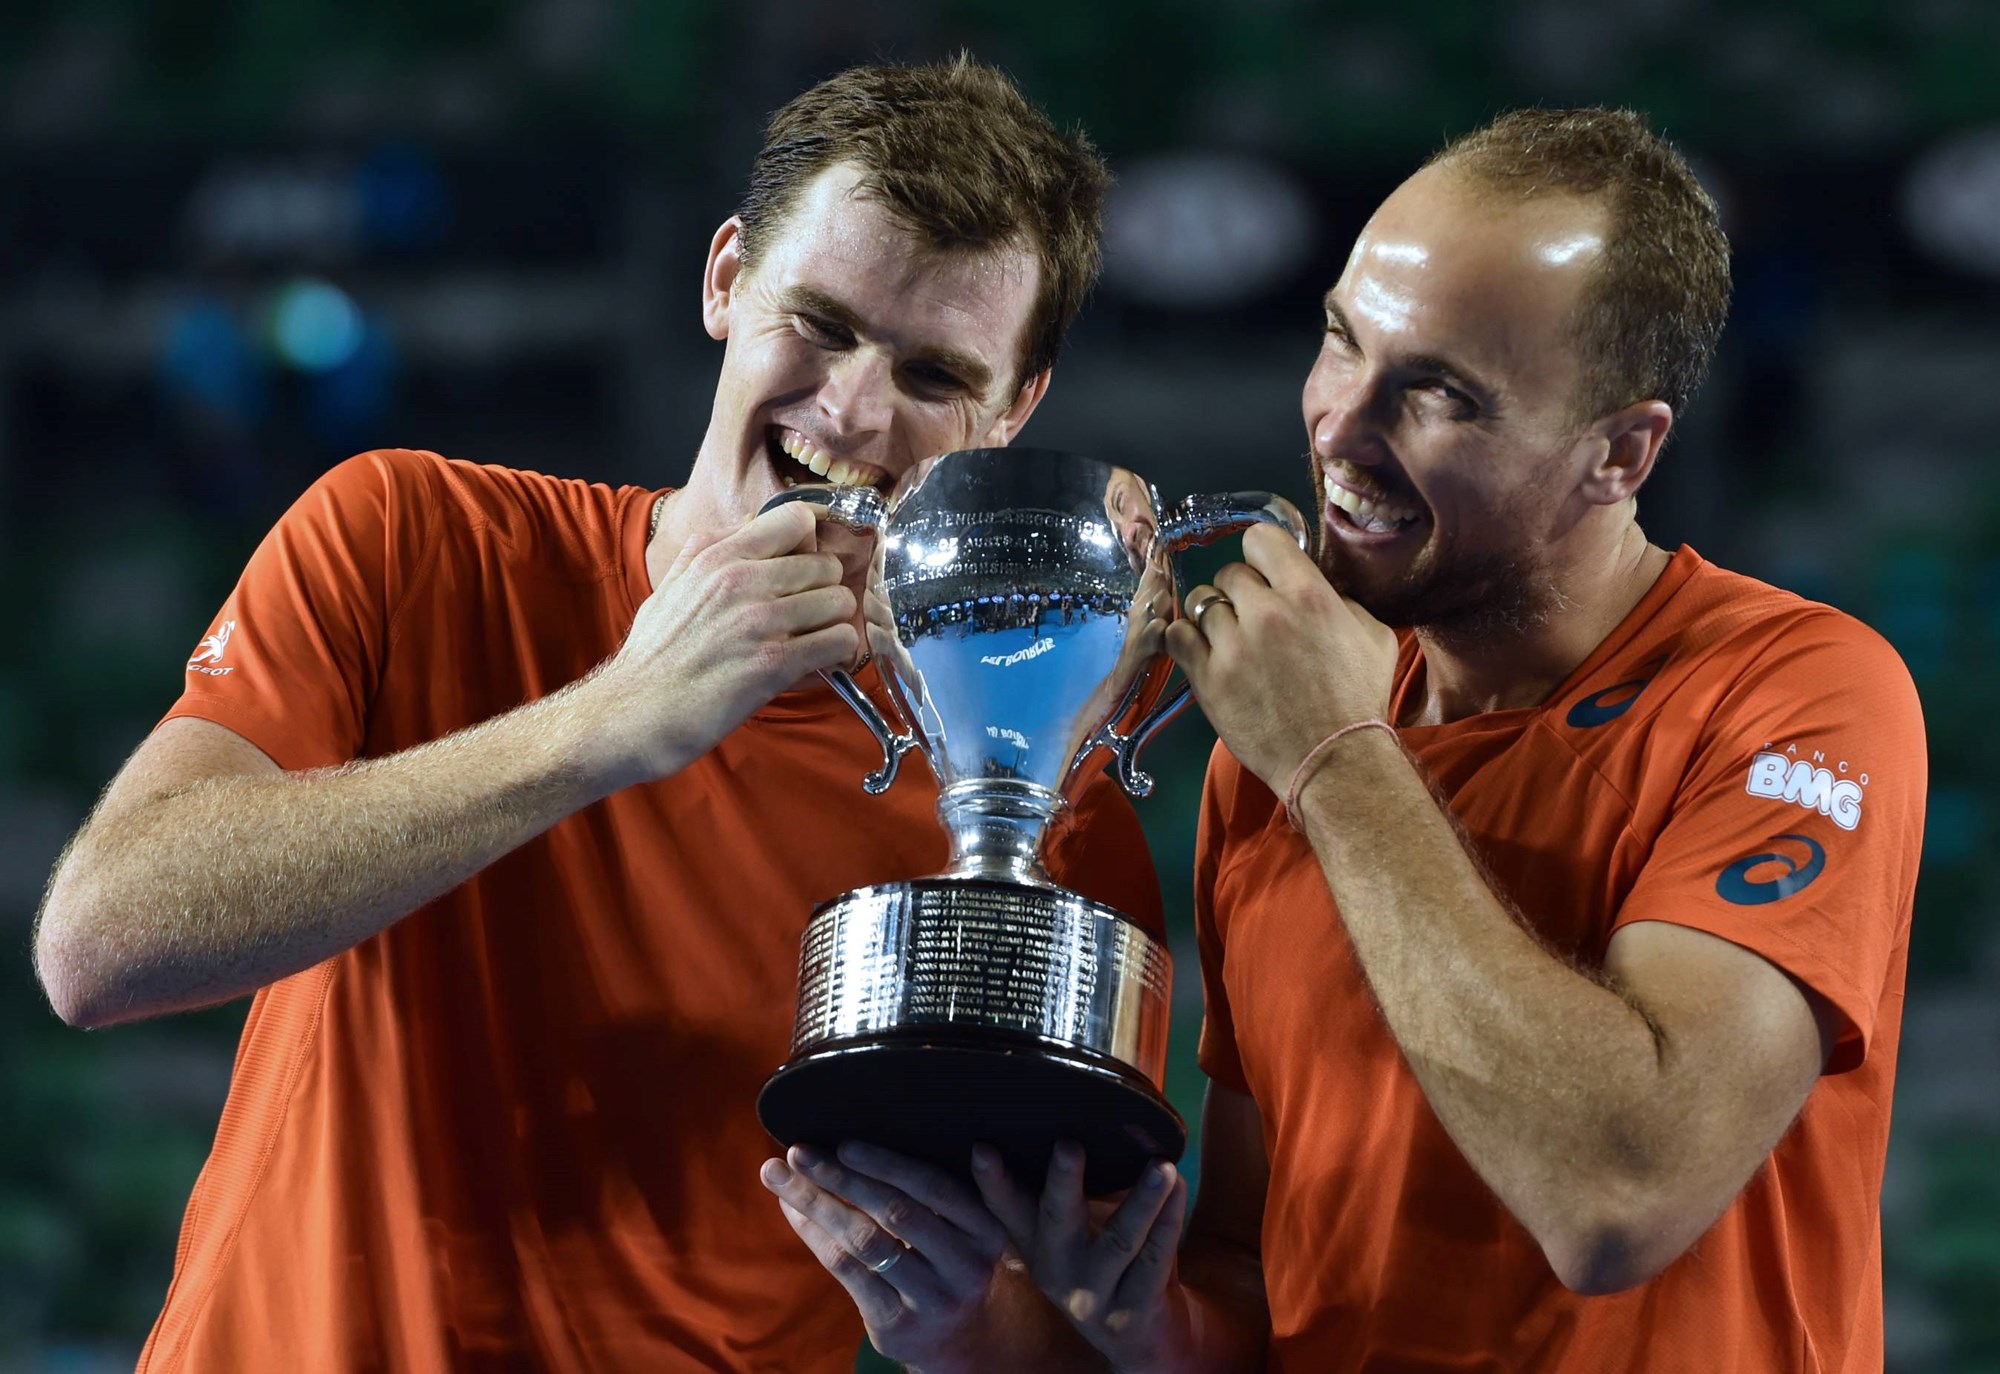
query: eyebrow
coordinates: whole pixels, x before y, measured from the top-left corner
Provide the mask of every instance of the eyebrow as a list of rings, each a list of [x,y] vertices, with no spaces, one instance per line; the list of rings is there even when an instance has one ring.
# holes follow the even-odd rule
[[[777,293],[778,307],[789,313],[804,313],[825,319],[857,334],[870,332],[861,316],[842,301],[814,287],[794,284]],[[934,363],[953,373],[975,392],[984,395],[993,380],[992,369],[977,357],[947,345],[924,345],[913,350],[911,356],[914,361]]]
[[[1494,389],[1469,370],[1442,357],[1431,354],[1405,354],[1395,360],[1398,367],[1439,376],[1472,395],[1485,405],[1490,405],[1497,394]],[[1341,331],[1351,339],[1356,336],[1351,321],[1335,298],[1333,289],[1329,289],[1323,298],[1323,308]]]

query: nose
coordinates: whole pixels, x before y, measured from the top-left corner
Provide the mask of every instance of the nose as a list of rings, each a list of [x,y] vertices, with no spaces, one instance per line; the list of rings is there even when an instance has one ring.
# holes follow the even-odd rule
[[[860,439],[889,428],[894,380],[889,360],[871,348],[855,348],[838,356],[818,394],[818,404],[834,436],[844,440]]]
[[[1379,461],[1379,434],[1370,412],[1368,387],[1360,368],[1323,350],[1308,376],[1302,393],[1302,408],[1314,455],[1321,460],[1341,458],[1365,465]]]

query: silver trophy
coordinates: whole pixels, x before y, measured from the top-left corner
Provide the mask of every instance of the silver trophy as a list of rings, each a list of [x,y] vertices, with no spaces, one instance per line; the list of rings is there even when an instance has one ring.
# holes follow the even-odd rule
[[[1259,522],[1278,524],[1307,546],[1307,527],[1291,503],[1263,491],[1192,497],[1166,513],[1154,488],[1130,470],[1055,451],[1014,448],[959,451],[919,464],[885,497],[871,489],[796,486],[766,504],[811,501],[840,523],[879,534],[865,617],[880,688],[872,695],[845,672],[826,676],[882,744],[884,765],[862,782],[871,795],[888,789],[906,752],[918,748],[940,783],[937,812],[949,839],[951,866],[939,876],[859,888],[818,906],[804,934],[791,1058],[763,1087],[757,1107],[765,1128],[783,1144],[869,1140],[963,1173],[975,1142],[997,1146],[1016,1177],[1040,1178],[1055,1141],[1072,1138],[1086,1147],[1087,1187],[1096,1194],[1128,1186],[1150,1159],[1180,1157],[1186,1125],[1162,1094],[1173,974],[1168,947],[1119,912],[1054,883],[1043,862],[1044,844],[1082,788],[1107,761],[1129,794],[1145,797],[1153,783],[1137,766],[1139,749],[1189,698],[1185,682],[1170,690],[1163,630],[1181,611],[1174,555]]]

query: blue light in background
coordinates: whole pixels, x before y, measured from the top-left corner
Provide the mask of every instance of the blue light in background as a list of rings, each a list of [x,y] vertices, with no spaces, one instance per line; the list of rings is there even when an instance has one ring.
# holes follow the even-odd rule
[[[271,313],[271,335],[274,348],[281,361],[300,371],[319,373],[337,369],[352,358],[363,342],[364,322],[360,309],[346,292],[329,282],[302,278],[280,288],[273,301]]]

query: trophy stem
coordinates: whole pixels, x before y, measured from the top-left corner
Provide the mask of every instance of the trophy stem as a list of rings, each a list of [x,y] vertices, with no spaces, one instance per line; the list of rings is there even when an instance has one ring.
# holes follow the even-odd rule
[[[945,877],[974,878],[1049,888],[1057,886],[1044,866],[1039,853],[1048,825],[1066,804],[1061,796],[1048,788],[1016,779],[976,779],[957,783],[941,790],[936,809],[949,840],[952,861]]]

